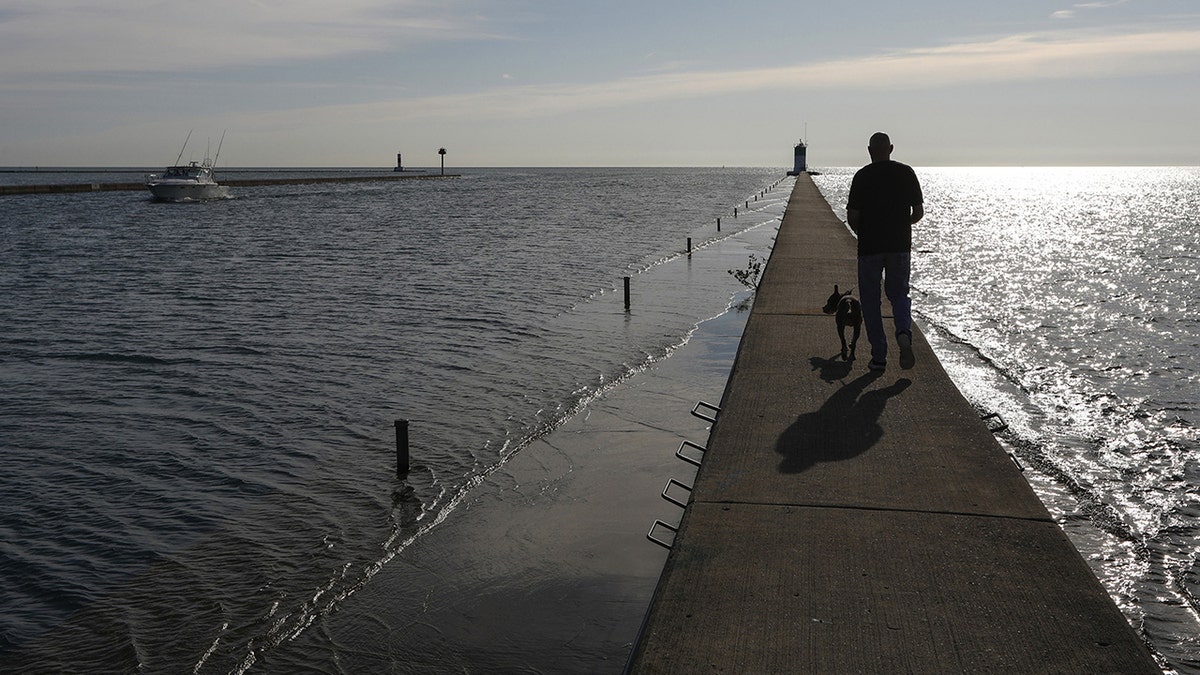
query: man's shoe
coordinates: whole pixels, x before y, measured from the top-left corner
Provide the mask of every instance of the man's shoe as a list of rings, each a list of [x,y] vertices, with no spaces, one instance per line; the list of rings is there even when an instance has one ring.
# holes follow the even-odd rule
[[[912,338],[910,333],[901,333],[896,336],[900,352],[900,366],[904,369],[911,369],[915,364],[915,358],[912,346]]]
[[[881,372],[886,371],[886,363],[873,360],[869,363],[868,367],[870,371]]]

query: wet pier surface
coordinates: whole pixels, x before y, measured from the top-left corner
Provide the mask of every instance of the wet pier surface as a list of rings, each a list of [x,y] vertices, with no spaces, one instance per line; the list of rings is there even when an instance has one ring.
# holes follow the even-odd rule
[[[863,334],[856,363],[842,362],[833,318],[820,311],[834,284],[856,286],[855,242],[806,174],[799,176],[762,282],[687,506],[628,669],[634,673],[726,672],[731,673],[1161,673],[1151,654],[973,408],[956,389],[918,330],[914,330],[915,368],[900,370],[894,340],[886,373],[868,372],[869,347]]]

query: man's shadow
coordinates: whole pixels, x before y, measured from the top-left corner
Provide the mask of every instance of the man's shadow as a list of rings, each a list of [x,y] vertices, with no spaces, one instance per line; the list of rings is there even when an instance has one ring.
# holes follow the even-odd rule
[[[778,439],[776,450],[783,458],[780,465],[780,473],[800,473],[822,462],[840,461],[856,457],[876,444],[884,433],[879,421],[888,400],[900,394],[913,383],[905,377],[885,388],[867,391],[867,387],[881,377],[883,373],[869,372],[843,386],[816,411],[800,415]],[[830,369],[822,368],[823,379]]]

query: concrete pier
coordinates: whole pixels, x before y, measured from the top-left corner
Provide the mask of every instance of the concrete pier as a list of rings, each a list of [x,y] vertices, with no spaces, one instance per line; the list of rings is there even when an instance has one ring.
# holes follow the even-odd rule
[[[857,287],[855,243],[806,174],[800,174],[761,283],[692,492],[627,670],[639,673],[1161,673],[1149,651],[975,411],[954,386],[918,330],[914,330],[915,368],[901,371],[894,345],[885,374],[868,373],[869,348],[863,335],[857,363],[842,363],[833,318],[820,311],[834,284]]]

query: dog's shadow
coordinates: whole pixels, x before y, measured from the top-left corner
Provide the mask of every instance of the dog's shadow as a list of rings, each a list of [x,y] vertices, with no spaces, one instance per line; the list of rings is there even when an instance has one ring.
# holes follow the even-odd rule
[[[821,379],[827,382],[834,382],[842,380],[850,376],[854,365],[854,361],[848,361],[841,359],[840,355],[835,354],[834,356],[827,358],[813,356],[809,360],[813,370],[819,371]]]
[[[842,461],[858,456],[875,445],[884,433],[879,421],[889,399],[900,394],[913,383],[905,377],[884,388],[867,391],[868,386],[882,377],[882,373],[868,372],[841,387],[816,411],[803,414],[780,435],[775,450],[783,457],[779,469],[781,473],[800,473],[820,463]],[[831,375],[837,362],[830,360],[827,367]]]

